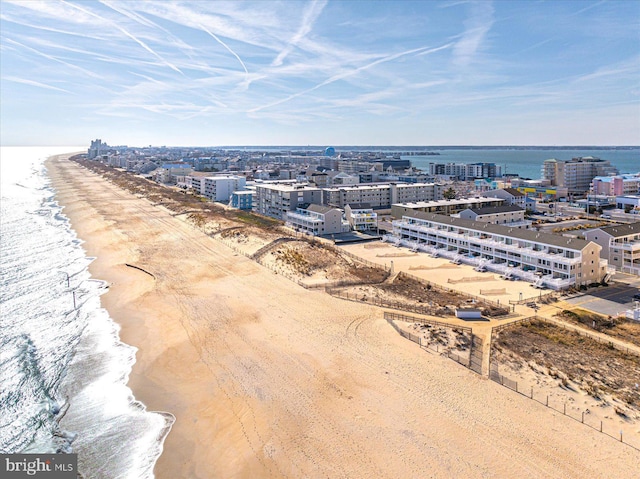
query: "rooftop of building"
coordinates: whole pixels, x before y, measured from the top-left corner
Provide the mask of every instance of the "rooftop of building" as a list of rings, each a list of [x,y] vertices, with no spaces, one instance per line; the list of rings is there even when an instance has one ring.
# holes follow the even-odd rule
[[[162,164],[162,168],[165,169],[169,169],[184,168],[184,169],[193,167],[189,164],[181,163],[164,163],[166,164]]]
[[[264,188],[279,191],[285,192],[302,191],[322,191],[318,187],[310,185],[306,183],[293,183],[295,184],[287,183],[284,184],[280,183],[260,183],[256,182],[256,188]]]
[[[636,181],[640,180],[640,173],[634,173],[632,174],[625,174],[605,176],[598,176],[594,177],[593,181],[611,182],[616,179],[621,179],[624,181]]]
[[[324,188],[325,191],[366,190],[371,190],[383,188],[389,188],[394,185],[400,188],[414,188],[422,186],[434,186],[436,183],[390,183],[371,183],[351,185],[335,185],[328,188]]]
[[[523,193],[518,190],[514,188],[503,188],[503,192],[504,191],[510,194],[515,197],[521,197],[525,196],[524,193]]]
[[[436,223],[469,229],[484,233],[498,235],[533,242],[580,251],[584,249],[590,242],[582,239],[565,237],[549,233],[540,232],[512,227],[496,225],[489,223],[475,221],[431,213],[415,212],[410,215],[404,215],[403,218],[413,218],[431,221]]]
[[[433,207],[451,205],[455,206],[458,205],[467,205],[488,203],[503,202],[503,199],[491,197],[490,198],[484,197],[476,197],[472,198],[446,199],[429,201],[415,202],[397,203],[391,206],[399,206],[418,209],[421,208]]]
[[[635,222],[635,223],[615,225],[601,228],[602,231],[614,237],[621,237],[629,235],[636,234],[640,233],[640,222]]]
[[[489,206],[478,208],[470,208],[469,210],[478,215],[487,215],[492,214],[512,212],[521,211],[526,211],[518,206],[512,205],[501,205],[499,206]]]
[[[311,204],[305,209],[312,212],[324,214],[328,212],[337,209],[332,207],[316,204]]]
[[[347,205],[350,209],[355,210],[367,210],[372,209],[372,207],[370,203],[350,203]]]

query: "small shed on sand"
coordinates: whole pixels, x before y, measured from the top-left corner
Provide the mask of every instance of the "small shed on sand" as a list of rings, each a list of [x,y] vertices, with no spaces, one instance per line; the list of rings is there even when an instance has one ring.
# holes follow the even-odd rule
[[[482,314],[481,310],[473,308],[456,308],[455,313],[457,318],[462,319],[482,319]]]

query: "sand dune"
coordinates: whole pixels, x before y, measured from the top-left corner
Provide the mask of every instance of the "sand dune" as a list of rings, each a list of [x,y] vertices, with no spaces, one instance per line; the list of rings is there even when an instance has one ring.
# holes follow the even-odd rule
[[[121,190],[74,163],[59,158],[48,163],[59,198],[89,255],[98,257],[91,267],[93,276],[108,281],[110,290],[101,300],[112,316],[122,327],[121,339],[139,349],[129,383],[135,394],[151,410],[169,411],[177,418],[155,470],[157,478],[343,477],[347,478],[552,477],[635,477],[640,463],[640,453],[527,399],[513,394],[446,359],[424,351],[399,336],[382,318],[382,310],[304,289],[233,251],[167,212]],[[127,267],[126,263],[142,268],[155,276]]]

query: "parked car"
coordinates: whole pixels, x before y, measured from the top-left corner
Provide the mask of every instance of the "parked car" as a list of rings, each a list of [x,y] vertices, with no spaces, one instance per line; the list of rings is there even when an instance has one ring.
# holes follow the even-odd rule
[[[635,301],[640,301],[640,293],[636,293],[638,294],[633,295],[632,299]]]

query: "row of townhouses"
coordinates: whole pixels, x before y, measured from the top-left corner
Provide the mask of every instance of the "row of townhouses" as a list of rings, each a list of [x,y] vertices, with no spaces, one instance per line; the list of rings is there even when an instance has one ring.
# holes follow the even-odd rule
[[[491,271],[501,273],[505,277],[526,280],[537,286],[558,290],[605,281],[610,273],[606,259],[601,259],[600,254],[602,247],[595,242],[534,231],[430,213],[416,212],[393,222],[393,232],[384,239],[420,251],[447,258],[456,262],[474,265],[478,271]]]

